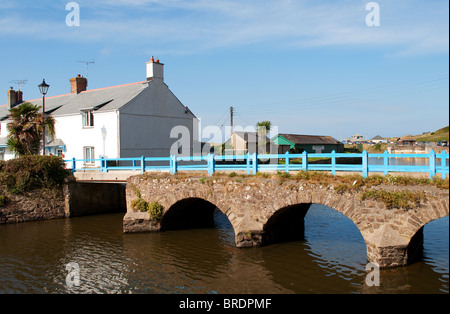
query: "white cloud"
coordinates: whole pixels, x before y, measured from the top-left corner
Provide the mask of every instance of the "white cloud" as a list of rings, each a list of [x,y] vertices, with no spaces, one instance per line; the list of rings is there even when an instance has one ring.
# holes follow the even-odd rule
[[[144,47],[150,43],[172,52],[194,53],[199,50],[246,46],[254,43],[275,44],[287,47],[341,46],[386,48],[393,54],[404,54],[448,52],[448,2],[428,0],[426,4],[415,0],[379,1],[381,9],[381,27],[368,27],[365,23],[365,17],[369,12],[365,10],[366,1],[356,0],[319,2],[310,0],[303,1],[287,0],[221,0],[104,0],[92,1],[80,0],[81,14],[81,26],[77,29],[72,29],[64,25],[66,11],[62,10],[55,17],[41,21],[40,17],[28,16],[28,23],[23,23],[17,10],[14,12],[19,16],[12,18],[4,17],[0,19],[0,35],[17,35],[39,37],[44,39],[67,40],[79,42],[102,42],[111,45],[130,45]]]

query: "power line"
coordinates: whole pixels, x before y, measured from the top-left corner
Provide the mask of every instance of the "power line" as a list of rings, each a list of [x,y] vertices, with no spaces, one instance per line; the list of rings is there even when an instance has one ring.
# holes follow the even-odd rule
[[[398,84],[381,87],[372,88],[344,93],[325,96],[313,97],[302,99],[256,105],[239,106],[240,112],[265,111],[267,109],[271,109],[275,107],[278,109],[282,106],[285,107],[289,107],[297,105],[303,105],[310,104],[310,106],[314,106],[314,104],[325,104],[330,103],[334,104],[341,99],[344,100],[357,96],[366,96],[375,94],[375,98],[380,98],[379,94],[387,95],[381,98],[391,95],[385,93],[391,93],[403,95],[404,91],[397,88],[405,83],[400,83]],[[407,90],[412,90],[413,92],[417,92],[419,88],[423,88],[434,87],[443,83],[443,80],[448,80],[448,77],[444,77],[415,83],[411,85],[406,85]],[[385,91],[383,94],[383,88]],[[305,110],[305,107],[301,108]]]
[[[331,105],[336,106],[339,101],[344,103],[346,105],[358,103],[362,102],[361,99],[355,99],[354,96],[362,96],[373,95],[371,99],[382,99],[391,98],[404,95],[405,93],[410,94],[411,92],[418,92],[422,89],[439,87],[443,83],[443,80],[448,80],[448,77],[419,82],[405,87],[407,88],[400,91],[397,87],[405,84],[397,84],[384,87],[386,90],[384,93],[380,91],[383,88],[373,88],[364,90],[326,96],[314,97],[309,98],[273,103],[258,105],[242,106],[238,108],[240,113],[266,112],[265,113],[281,110],[279,108],[288,108],[301,105],[301,109],[304,110],[314,108],[326,107]]]

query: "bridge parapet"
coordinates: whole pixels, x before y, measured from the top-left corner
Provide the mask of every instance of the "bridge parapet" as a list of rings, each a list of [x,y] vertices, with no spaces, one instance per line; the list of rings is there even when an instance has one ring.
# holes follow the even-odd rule
[[[227,216],[235,231],[235,242],[237,247],[250,247],[264,245],[279,241],[301,239],[304,231],[304,217],[311,204],[321,204],[337,210],[353,221],[361,233],[366,243],[368,261],[376,262],[382,267],[392,267],[409,264],[420,251],[423,226],[430,221],[447,216],[449,212],[449,192],[432,186],[377,186],[372,189],[403,191],[423,191],[425,196],[420,202],[420,206],[408,210],[399,208],[387,209],[384,202],[371,199],[362,199],[363,189],[343,192],[336,189],[337,185],[286,179],[248,176],[240,177],[218,176],[208,177],[180,175],[146,174],[128,178],[126,194],[127,202],[127,213],[124,218],[124,232],[145,232],[194,227],[212,226],[213,212],[216,207]],[[148,202],[157,202],[164,207],[160,221],[151,220],[149,213],[134,210],[130,204],[139,197]]]

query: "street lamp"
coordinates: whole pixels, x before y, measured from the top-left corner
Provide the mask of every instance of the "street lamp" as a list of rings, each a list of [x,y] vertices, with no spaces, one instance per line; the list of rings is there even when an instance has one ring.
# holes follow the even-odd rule
[[[43,155],[45,155],[45,126],[44,122],[45,108],[45,95],[46,95],[49,88],[49,87],[48,83],[47,85],[44,78],[42,82],[40,85],[38,85],[40,91],[43,96],[43,104],[42,109],[43,115],[42,119],[43,127]]]

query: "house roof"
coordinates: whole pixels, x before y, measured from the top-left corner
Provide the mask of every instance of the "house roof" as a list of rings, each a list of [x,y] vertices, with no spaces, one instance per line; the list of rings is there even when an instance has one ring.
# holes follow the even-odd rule
[[[296,144],[292,142],[281,136],[275,136],[272,140],[278,145],[289,145],[292,149],[295,145]]]
[[[376,136],[371,139],[372,140],[384,140],[384,138],[379,135]]]
[[[305,135],[287,134],[280,134],[277,136],[281,136],[287,140],[293,143],[298,144],[340,144],[342,143],[330,136]]]
[[[401,141],[415,141],[416,139],[414,137],[410,136],[406,135],[408,136],[405,136],[399,139]]]
[[[50,113],[54,116],[65,115],[79,113],[84,109],[93,109],[100,112],[112,110],[121,108],[123,106],[149,86],[150,81],[148,81],[129,84],[91,90],[84,91],[78,94],[68,94],[50,97],[45,97],[45,107],[46,113]],[[0,119],[4,119],[9,113],[9,109],[7,105],[0,106]],[[42,105],[42,99],[29,100],[25,101],[40,106]]]

